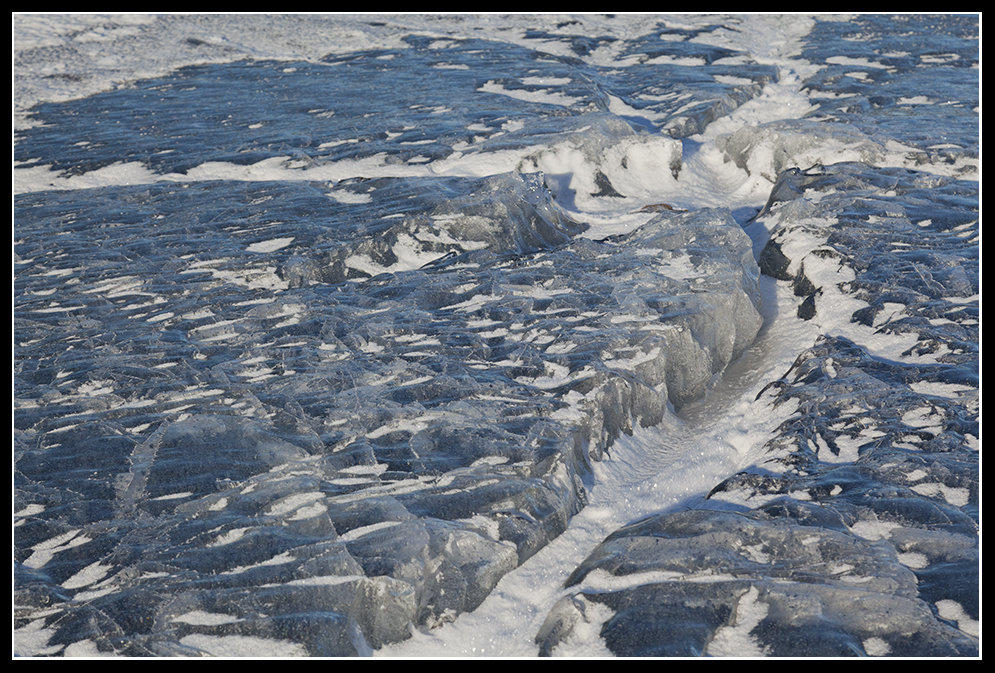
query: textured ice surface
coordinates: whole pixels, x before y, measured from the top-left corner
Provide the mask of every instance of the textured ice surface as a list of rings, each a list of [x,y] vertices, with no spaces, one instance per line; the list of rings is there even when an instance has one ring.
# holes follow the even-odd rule
[[[459,162],[482,153],[526,153],[542,142],[587,125],[604,113],[642,130],[665,131],[667,137],[685,137],[701,131],[709,122],[757,95],[775,76],[774,68],[739,58],[725,64],[715,63],[735,52],[695,42],[674,42],[650,33],[625,43],[614,58],[630,65],[622,70],[584,62],[575,54],[556,56],[495,40],[455,39],[444,42],[411,33],[397,49],[361,50],[307,61],[245,61],[191,65],[164,76],[76,100],[35,106],[31,117],[41,124],[19,131],[15,157],[21,167],[45,166],[68,177],[135,161],[157,174],[179,179],[227,162],[242,167],[272,161],[334,177],[366,175],[363,171],[413,169],[437,161]],[[600,40],[579,37],[567,50],[585,54]]]
[[[977,646],[973,639],[935,616],[916,595],[916,577],[894,550],[849,534],[842,523],[812,515],[799,524],[772,508],[747,514],[697,509],[654,518],[621,529],[599,546],[571,578],[569,583],[582,582],[586,590],[564,598],[538,635],[544,650],[551,648],[547,639],[566,637],[594,603],[611,609],[599,633],[610,650],[618,656],[849,656],[871,654],[951,656],[971,654]]]
[[[975,69],[978,41],[976,16],[966,15],[857,15],[846,21],[817,23],[800,56],[825,66],[804,82],[819,109],[809,117],[822,121],[842,122],[907,155],[907,159],[920,164],[947,164],[959,172],[973,172],[977,167],[978,107],[980,103],[979,72]]]
[[[562,531],[584,500],[583,478],[620,433],[658,422],[666,406],[694,399],[752,340],[760,326],[756,268],[749,239],[727,212],[662,213],[631,234],[602,241],[572,238],[580,229],[552,201],[539,173],[479,179],[375,180],[337,187],[370,199],[332,199],[315,185],[212,183],[41,193],[19,196],[18,207],[32,222],[18,228],[16,477],[19,509],[40,506],[46,513],[18,527],[20,603],[73,598],[54,641],[72,642],[94,613],[115,623],[141,618],[147,626],[112,647],[131,654],[176,652],[188,636],[260,636],[303,643],[311,654],[349,654],[407,637],[408,622],[429,626],[476,607],[500,577]],[[84,529],[72,553],[38,554],[71,527]],[[180,607],[226,616],[219,624],[180,620]],[[75,578],[98,557],[103,573],[87,582]],[[334,628],[353,635],[315,636]]]
[[[694,510],[653,516],[612,533],[574,572],[565,585],[580,590],[563,598],[536,636],[541,652],[552,655],[580,623],[594,620],[607,647],[618,656],[766,655],[775,656],[972,656],[978,654],[979,618],[979,290],[977,185],[909,172],[850,163],[782,174],[762,218],[771,226],[771,238],[761,256],[762,270],[792,283],[803,300],[798,315],[808,320],[821,320],[820,311],[851,316],[851,323],[822,325],[828,331],[852,336],[825,335],[757,398],[775,407],[791,403],[795,409],[763,448],[755,465],[715,486],[709,501],[732,510]],[[611,612],[585,618],[591,603],[607,606]]]
[[[15,17],[14,440],[14,651],[24,655],[365,655],[448,631],[522,570],[556,545],[608,471],[629,467],[613,458],[628,438],[700,401],[764,326],[824,335],[794,346],[766,391],[713,443],[743,454],[742,463],[709,480],[711,455],[683,456],[659,487],[712,489],[704,509],[659,513],[585,545],[550,585],[553,592],[579,562],[561,601],[523,637],[532,653],[775,655],[970,655],[979,652],[978,536],[980,351],[979,66],[977,16],[318,16],[39,16]],[[795,292],[798,305],[760,306],[761,270]],[[773,435],[736,425],[764,417],[787,419]],[[506,608],[521,624],[531,605]]]

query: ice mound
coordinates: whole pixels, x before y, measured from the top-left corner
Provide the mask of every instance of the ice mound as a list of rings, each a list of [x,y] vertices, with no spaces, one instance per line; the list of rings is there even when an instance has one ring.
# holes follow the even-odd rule
[[[343,185],[217,182],[37,193],[19,196],[18,208],[34,215],[17,232],[15,443],[17,601],[25,610],[51,604],[52,643],[92,642],[97,649],[135,655],[216,652],[245,638],[298,646],[309,654],[354,655],[409,636],[408,624],[431,628],[477,606],[501,577],[562,532],[583,503],[591,468],[620,434],[660,421],[666,407],[694,400],[750,344],[760,327],[758,271],[747,236],[726,210],[660,214],[629,235],[598,241],[584,238],[551,198],[540,175],[509,174],[485,179],[362,180]]]
[[[620,529],[599,546],[568,580],[567,586],[579,588],[555,606],[537,638],[542,652],[550,655],[557,643],[567,641],[576,625],[597,615],[604,620],[600,633],[608,648],[617,656],[851,656],[888,654],[902,656],[966,656],[977,650],[973,639],[935,616],[926,603],[916,598],[917,577],[900,562],[898,553],[849,534],[842,522],[825,515],[789,525],[774,513],[757,509],[747,514],[704,510],[692,510],[646,520]]]
[[[759,452],[756,464],[716,485],[707,496],[711,508],[655,515],[614,532],[574,571],[566,586],[573,589],[550,613],[536,639],[544,653],[554,655],[581,623],[587,633],[598,628],[607,647],[616,655],[923,656],[977,656],[979,629],[979,450],[978,193],[976,184],[908,171],[851,163],[782,173],[759,222],[771,228],[771,238],[761,257],[762,270],[792,284],[803,301],[799,312],[828,333],[799,356],[790,370],[763,390],[755,403],[789,411],[788,418]]]
[[[858,162],[783,172],[761,216],[771,235],[759,259],[763,273],[792,282],[796,295],[806,298],[798,313],[812,320],[823,304],[832,308],[825,312],[827,329],[835,320],[854,321],[883,334],[904,335],[914,343],[905,354],[933,355],[945,362],[976,363],[977,351],[971,333],[976,332],[980,266],[978,242],[977,183],[895,168],[873,168]]]
[[[863,131],[853,124],[804,118],[796,120],[781,120],[753,126],[745,126],[730,134],[723,134],[716,139],[716,147],[724,153],[724,158],[750,173],[775,183],[781,174],[790,169],[805,170],[819,166],[855,162],[871,165],[903,166],[913,170],[926,171],[945,176],[977,179],[977,158],[944,146],[926,147],[906,144]]]
[[[774,183],[781,173],[789,169],[807,168],[823,164],[827,165],[848,161],[858,161],[873,165],[881,162],[886,152],[885,147],[847,125],[812,121],[803,119],[771,122],[757,126],[745,126],[733,133],[716,138],[716,147],[725,153],[725,158],[751,174],[756,174]]]
[[[570,220],[552,198],[541,173],[520,174],[510,173],[475,180],[459,179],[399,179],[357,180],[337,184],[332,196],[339,201],[365,203],[375,198],[377,206],[360,209],[367,214],[381,209],[387,212],[378,221],[360,220],[346,224],[352,231],[337,226],[335,239],[320,243],[303,254],[294,256],[281,269],[281,276],[294,286],[366,279],[384,273],[398,273],[438,264],[469,252],[484,250],[492,256],[517,255],[552,248],[566,243],[587,227]],[[406,213],[390,206],[403,203],[403,199],[418,199],[419,206],[414,212]],[[328,253],[316,254],[326,247]]]
[[[682,145],[678,140],[665,136],[639,133],[623,119],[612,115],[587,115],[584,126],[575,131],[549,138],[546,145],[527,154],[517,165],[517,170],[523,172],[543,172],[546,183],[558,202],[567,207],[591,204],[591,197],[641,197],[662,193],[675,188],[682,164]]]

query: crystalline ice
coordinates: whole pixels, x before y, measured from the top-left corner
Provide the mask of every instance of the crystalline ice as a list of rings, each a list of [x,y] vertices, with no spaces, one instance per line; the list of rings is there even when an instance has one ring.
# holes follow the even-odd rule
[[[791,283],[799,307],[763,311],[771,325],[824,332],[750,407],[786,415],[774,435],[748,448],[756,463],[712,488],[705,509],[658,514],[620,529],[584,562],[537,634],[538,649],[640,655],[972,655],[978,653],[980,296],[978,17],[857,15],[840,20],[694,16],[516,17],[267,17],[267,31],[251,17],[18,17],[16,21],[14,489],[15,654],[362,656],[480,608],[496,583],[564,533],[616,456],[618,438],[681,413],[708,392],[761,329],[760,272]]]
[[[55,431],[42,446],[24,450],[18,460],[24,503],[43,472],[50,484],[71,483],[86,469],[95,485],[85,496],[95,515],[86,521],[107,531],[88,545],[119,544],[130,564],[151,569],[129,580],[146,592],[166,591],[178,579],[152,570],[167,564],[187,582],[203,576],[205,596],[216,613],[246,619],[234,608],[248,587],[311,580],[320,586],[343,573],[386,581],[417,604],[417,611],[388,625],[372,615],[386,608],[362,581],[322,599],[332,611],[356,619],[370,648],[405,637],[407,621],[435,626],[477,606],[499,578],[562,531],[583,502],[581,479],[620,433],[658,422],[666,405],[691,401],[749,344],[759,328],[757,273],[747,237],[726,211],[660,214],[631,235],[599,242],[573,238],[582,228],[564,216],[537,175],[501,175],[481,180],[374,181],[338,187],[374,194],[371,202],[317,204],[313,187],[234,184],[153,188],[160,215],[150,224],[128,214],[128,203],[144,203],[150,188],[142,187],[131,202],[118,190],[61,200],[56,193],[23,198],[22,205],[66,213],[87,226],[66,229],[54,247],[41,238],[23,250],[18,279],[20,357],[35,367],[20,377],[19,400],[38,400],[49,391],[74,417],[19,415],[22,428],[40,422]],[[190,223],[185,213],[225,201],[228,227]],[[268,226],[251,223],[252,201],[267,198],[269,220],[281,220],[281,245],[274,247]],[[69,591],[83,565],[56,557],[43,565]],[[137,270],[130,259],[139,249],[147,261],[139,282],[107,281]],[[70,310],[49,313],[44,288],[62,282],[59,302]],[[315,608],[284,605],[274,588],[269,615]],[[357,230],[325,236],[346,212]],[[288,283],[243,282],[255,269]],[[111,563],[105,568],[114,587],[124,567]],[[286,635],[276,621],[258,634]],[[108,201],[118,201],[112,222],[103,216]],[[258,633],[242,626],[222,628],[242,636]],[[140,647],[157,652],[158,635]],[[102,226],[107,235],[95,241],[89,232]],[[184,627],[213,638],[217,630]],[[113,591],[91,605],[118,600]],[[82,323],[74,306],[88,307]],[[365,254],[367,268],[351,261]]]
[[[904,656],[973,656],[978,650],[971,624],[979,616],[978,553],[978,452],[971,447],[978,431],[977,376],[978,323],[972,318],[977,307],[976,186],[908,171],[847,163],[782,174],[763,217],[773,225],[771,240],[761,256],[761,268],[808,290],[827,313],[849,312],[865,346],[840,336],[825,336],[798,357],[791,369],[758,396],[776,407],[791,401],[797,407],[767,444],[758,464],[721,482],[708,494],[711,505],[736,511],[693,510],[650,517],[614,532],[576,569],[566,583],[578,592],[552,613],[542,632],[542,651],[552,654],[565,635],[576,605],[590,600],[607,605],[613,612],[600,631],[609,649],[621,656],[759,653],[774,656],[841,656],[857,654]],[[956,269],[952,283],[928,282],[915,260],[928,258],[930,270]],[[963,629],[938,615],[947,600],[963,607]],[[931,387],[930,382],[959,381],[963,388]],[[739,614],[746,596],[751,596],[749,617]],[[891,317],[881,322],[875,317],[887,307]]]

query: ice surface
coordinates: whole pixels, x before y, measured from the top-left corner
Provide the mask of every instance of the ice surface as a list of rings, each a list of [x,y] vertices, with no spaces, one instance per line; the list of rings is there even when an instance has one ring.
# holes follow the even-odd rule
[[[780,656],[896,655],[901,656],[967,656],[977,653],[976,632],[970,624],[979,620],[978,549],[978,455],[965,446],[976,431],[976,406],[969,397],[951,401],[918,396],[901,382],[904,368],[875,361],[853,343],[830,339],[804,355],[778,388],[775,404],[801,397],[801,406],[767,444],[757,465],[722,482],[709,493],[710,502],[733,507],[732,511],[700,509],[653,516],[611,534],[573,573],[565,586],[576,587],[538,632],[540,650],[553,655],[592,601],[611,608],[598,618],[606,647],[619,656],[675,656],[745,654]],[[745,619],[738,613],[747,599],[764,607],[746,630],[746,644],[727,650],[725,631]],[[922,404],[934,423],[927,432],[894,416]],[[940,612],[945,601],[963,611],[965,628]],[[848,456],[844,445],[852,443],[856,449]]]
[[[850,535],[842,524],[810,517],[801,524],[788,524],[771,509],[747,515],[698,509],[649,519],[624,528],[608,537],[568,580],[568,587],[583,582],[584,592],[562,599],[567,610],[597,603],[610,607],[611,615],[600,631],[610,651],[621,656],[698,656],[702,655],[843,656],[865,653],[863,643],[873,639],[887,646],[889,654],[961,655],[973,649],[972,639],[936,619],[923,602],[915,600],[916,576],[895,557],[875,544]],[[562,638],[570,629],[546,624],[543,630]],[[550,615],[557,625],[574,616],[568,613]]]
[[[602,241],[572,238],[582,227],[567,219],[536,174],[482,179],[385,179],[338,186],[372,195],[370,202],[332,201],[311,185],[220,183],[87,190],[23,195],[18,208],[34,211],[33,225],[22,228],[17,290],[21,356],[18,469],[25,506],[36,502],[33,483],[72,490],[93,512],[103,533],[86,550],[121,548],[105,568],[107,593],[89,594],[88,609],[111,615],[130,610],[121,593],[142,592],[144,609],[163,625],[127,647],[130,653],[164,653],[191,634],[287,638],[300,624],[276,619],[281,614],[335,613],[343,626],[352,618],[369,648],[407,637],[407,622],[430,627],[477,606],[501,577],[562,531],[584,500],[583,478],[619,435],[658,422],[666,407],[693,400],[750,344],[760,327],[758,273],[748,237],[724,210],[659,214],[633,233]],[[184,622],[174,636],[168,600],[177,581],[190,603],[233,618],[221,625]],[[80,564],[61,558],[35,564],[66,591],[79,589]],[[249,587],[269,586],[265,626],[246,614]],[[305,644],[311,654],[354,654],[355,639]],[[18,531],[26,550],[35,549],[50,531]],[[254,204],[267,202],[267,217],[259,222]],[[61,413],[41,401],[48,394]],[[57,244],[42,234],[58,230]],[[57,303],[47,290],[59,284]]]
[[[766,655],[775,656],[969,656],[978,653],[974,626],[980,615],[978,571],[979,481],[979,348],[976,184],[863,164],[847,163],[782,173],[760,218],[772,229],[760,260],[765,272],[792,283],[796,295],[805,296],[798,317],[819,322],[826,334],[757,397],[776,407],[792,401],[794,410],[763,448],[754,466],[719,483],[708,495],[709,501],[733,507],[733,512],[699,509],[651,516],[611,534],[566,580],[566,588],[581,587],[560,601],[536,636],[541,653],[554,654],[593,602],[611,608],[598,616],[605,645],[618,656]],[[923,386],[932,381],[960,386],[955,389]],[[958,620],[943,614],[944,606],[956,606]]]
[[[978,17],[550,15],[15,16],[15,20],[14,269],[14,652],[19,655],[349,656],[470,655],[975,655],[979,652],[980,330]]]
[[[921,166],[932,164],[945,167],[955,174],[975,174],[978,163],[976,139],[979,131],[978,107],[980,103],[979,74],[974,62],[978,41],[976,17],[969,15],[907,15],[899,17],[879,15],[858,15],[847,21],[817,23],[801,56],[826,65],[805,82],[819,108],[811,117],[827,121],[841,121],[906,154]]]

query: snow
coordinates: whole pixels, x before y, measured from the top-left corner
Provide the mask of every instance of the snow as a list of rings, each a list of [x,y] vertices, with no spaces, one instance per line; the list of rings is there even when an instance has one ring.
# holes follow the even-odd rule
[[[274,597],[290,584],[363,596],[390,594],[390,620],[350,625],[347,639],[356,652],[383,657],[613,656],[603,628],[616,613],[593,597],[675,581],[722,584],[734,575],[691,575],[656,569],[620,577],[597,567],[583,579],[583,592],[563,585],[613,532],[647,517],[702,508],[748,510],[781,496],[735,488],[708,496],[718,483],[752,469],[788,476],[787,460],[766,446],[807,402],[766,393],[821,336],[844,337],[882,361],[926,368],[971,359],[946,347],[924,348],[920,332],[886,328],[908,317],[905,303],[840,290],[861,279],[828,253],[838,195],[833,187],[806,192],[803,199],[767,203],[783,171],[846,162],[920,171],[936,178],[978,180],[980,162],[960,136],[923,147],[912,133],[892,140],[853,122],[837,103],[864,90],[812,86],[827,65],[864,87],[878,70],[903,73],[911,52],[841,53],[817,59],[806,51],[817,22],[808,16],[677,16],[660,23],[653,15],[465,17],[329,15],[267,17],[15,14],[15,140],[25,145],[33,106],[81,100],[181,69],[255,60],[285,62],[288,78],[314,68],[344,68],[350,54],[384,49],[389,64],[414,36],[432,40],[433,68],[460,75],[481,66],[458,50],[463,39],[484,39],[544,55],[532,75],[481,78],[474,89],[483,98],[556,108],[548,131],[529,137],[547,119],[484,117],[462,129],[474,134],[440,152],[435,135],[420,140],[418,126],[462,111],[427,98],[410,106],[411,126],[387,118],[372,139],[364,128],[317,145],[318,161],[294,152],[292,141],[255,162],[159,156],[165,169],[126,159],[78,172],[19,158],[13,168],[14,195],[150,186],[204,189],[219,181],[319,185],[327,208],[373,208],[391,195],[375,180],[480,180],[477,193],[456,195],[461,207],[489,191],[524,226],[501,230],[441,199],[427,218],[400,212],[387,219],[375,250],[360,243],[335,259],[323,240],[303,238],[282,223],[236,213],[223,248],[196,250],[196,240],[169,273],[241,287],[237,302],[207,306],[169,296],[137,274],[81,280],[87,269],[47,262],[31,292],[47,300],[18,310],[17,321],[76,312],[76,304],[61,305],[62,287],[93,283],[81,293],[106,301],[130,298],[114,310],[167,332],[182,320],[200,350],[190,358],[218,358],[216,347],[235,353],[195,387],[151,390],[148,398],[125,398],[117,381],[74,366],[69,352],[46,400],[15,398],[15,416],[60,403],[148,410],[150,420],[130,427],[138,442],[117,471],[118,504],[133,507],[144,495],[167,508],[191,495],[188,511],[218,523],[199,536],[205,549],[224,548],[232,555],[211,573],[263,577]],[[482,254],[541,250],[550,266],[573,240],[642,240],[630,256],[655,269],[652,285],[701,294],[712,306],[708,328],[666,320],[645,306],[645,287],[635,271],[612,278],[624,303],[614,313],[532,309],[517,322],[500,314],[511,306],[568,300],[588,288],[494,280],[492,293],[461,284],[435,303],[436,315],[463,315],[462,330],[518,348],[476,367],[507,370],[515,383],[562,401],[541,411],[554,423],[586,422],[602,394],[602,368],[656,378],[665,408],[653,427],[605,425],[599,432],[617,436],[584,479],[584,507],[528,559],[498,533],[496,519],[477,514],[456,520],[451,528],[374,517],[413,493],[461,494],[469,479],[484,493],[520,468],[516,457],[485,454],[441,476],[385,481],[386,462],[342,464],[317,483],[292,403],[279,410],[240,387],[282,380],[290,391],[317,385],[302,373],[312,360],[256,355],[246,335],[257,335],[289,353],[306,350],[328,365],[396,353],[393,370],[356,370],[355,406],[327,419],[325,427],[351,433],[362,395],[385,389],[404,400],[444,377],[407,367],[450,346],[428,323],[343,335],[307,331],[314,308],[287,293],[339,273],[353,286],[457,259],[452,268],[513,273]],[[469,613],[440,603],[427,628],[415,628],[414,594],[399,580],[423,571],[412,566],[373,578],[343,561],[308,550],[336,573],[290,579],[277,569],[305,564],[302,548],[268,549],[234,509],[251,502],[288,537],[322,527],[332,509],[347,513],[353,526],[329,535],[377,554],[390,542],[444,549],[431,563],[478,568],[480,584],[491,589]],[[770,66],[777,77],[709,74],[726,97],[753,92],[704,114],[707,95],[678,100],[663,86],[624,100],[605,92],[604,116],[588,113],[598,98],[558,64],[563,56],[618,73],[651,66],[682,68]],[[161,617],[187,630],[163,651],[185,655],[288,657],[315,653],[302,643],[223,630],[244,620],[190,600],[164,609]],[[728,620],[713,633],[707,655],[739,657],[771,655],[755,628],[784,608],[780,591],[759,583],[737,591]],[[25,607],[14,631],[15,655],[99,656],[107,647],[84,638],[62,646],[43,609]],[[814,458],[835,469],[856,466],[863,446],[894,431],[854,408],[860,431],[808,438]],[[462,401],[456,410],[380,416],[357,441],[356,455],[395,436],[427,434],[476,407]],[[186,475],[186,460],[220,433],[246,452],[245,465],[226,465],[231,448],[210,459],[211,477],[238,485],[226,497],[165,482]],[[93,542],[86,528],[54,529],[22,551],[21,566],[57,574],[67,551]],[[752,262],[771,240],[784,241],[785,278],[803,276],[818,289],[814,318],[798,319],[801,299],[788,280],[758,275]],[[81,601],[107,595],[120,568],[88,557],[58,585]],[[927,470],[906,471],[910,492],[958,508],[976,507],[978,486],[927,480]],[[656,339],[605,348],[596,366],[568,367],[599,321]],[[923,265],[922,283],[947,301],[978,307],[967,275]],[[941,405],[896,409],[894,423],[935,436],[951,422]],[[921,398],[959,402],[980,392],[973,384],[931,379],[908,383]],[[940,617],[977,641],[981,626],[957,599],[939,598],[932,604]],[[674,347],[692,330],[705,346],[706,373],[679,383],[661,373],[669,367],[693,372],[697,356]],[[911,528],[866,518],[847,524],[862,541],[895,540]],[[49,515],[50,505],[17,502],[14,533]],[[909,545],[893,566],[917,571],[932,567],[931,554]],[[516,390],[478,388],[474,400],[512,407],[521,403]],[[895,653],[883,630],[859,641],[871,657]],[[651,56],[626,49],[652,37],[676,50]],[[894,105],[912,109],[938,107],[933,96],[896,96]],[[78,427],[70,412],[45,431],[48,443]],[[849,362],[827,354],[819,372],[836,381]],[[202,399],[242,413],[233,419],[202,414]],[[584,33],[614,37],[580,53],[572,44]],[[729,250],[731,261],[691,254],[692,246]],[[969,324],[957,316],[930,320],[937,332]],[[309,116],[346,117],[334,101],[326,101]],[[765,546],[744,547],[752,563],[771,563]],[[944,65],[961,58],[953,53],[922,55],[922,62]],[[267,132],[281,120],[256,118],[245,133]],[[900,213],[916,225],[928,232],[946,224]],[[956,226],[963,240],[977,240],[977,223]],[[551,202],[532,179],[514,176],[543,173]],[[811,500],[809,484],[794,484],[796,501]],[[378,310],[357,306],[350,319],[364,321]],[[560,466],[551,483],[580,481]],[[876,307],[869,324],[854,323],[852,315]],[[342,489],[333,506],[324,502],[329,489]],[[656,240],[685,236],[670,249]],[[668,203],[663,216],[642,209]],[[750,259],[737,267],[736,246]],[[977,455],[981,436],[967,435]],[[521,511],[509,495],[504,510]],[[850,575],[844,562],[831,575]],[[907,432],[905,446],[922,441]],[[358,497],[363,484],[375,498]]]

